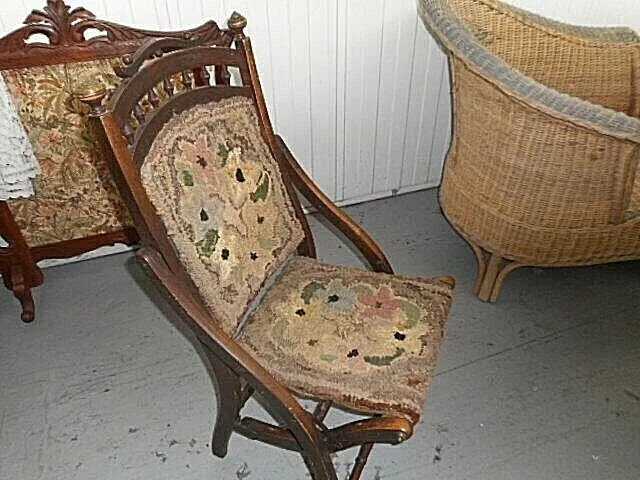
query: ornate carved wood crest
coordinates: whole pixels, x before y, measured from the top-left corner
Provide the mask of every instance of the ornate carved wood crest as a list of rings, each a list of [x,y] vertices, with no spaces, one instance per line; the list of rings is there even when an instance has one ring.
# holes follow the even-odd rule
[[[72,8],[62,0],[47,0],[47,5],[41,10],[33,10],[24,21],[24,26],[0,38],[0,69],[17,68],[111,57],[133,52],[146,39],[153,37],[166,37],[190,39],[197,38],[199,44],[210,44],[224,46],[230,45],[233,39],[233,33],[219,28],[215,22],[211,21],[193,29],[181,31],[165,32],[138,29],[98,19],[88,10],[82,7]],[[89,37],[87,30],[93,30],[97,35]],[[38,40],[41,35],[45,35],[47,42]]]

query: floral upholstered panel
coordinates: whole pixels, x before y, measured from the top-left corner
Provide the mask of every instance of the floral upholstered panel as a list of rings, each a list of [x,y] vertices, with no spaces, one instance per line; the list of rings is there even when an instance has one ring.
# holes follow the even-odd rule
[[[300,394],[316,398],[335,400],[348,407],[367,409],[373,413],[401,414],[414,421],[419,417],[442,340],[444,323],[451,305],[452,288],[442,282],[382,274],[351,268],[329,265],[304,257],[295,257],[286,267],[276,284],[270,288],[257,310],[252,314],[239,339],[241,345],[252,353],[279,381]]]
[[[119,230],[132,224],[128,211],[120,198],[105,161],[92,146],[92,140],[87,125],[87,116],[82,105],[71,96],[77,85],[88,79],[98,79],[110,87],[114,87],[120,79],[113,73],[112,63],[119,60],[100,60],[11,70],[2,72],[18,110],[20,118],[28,134],[41,167],[41,173],[36,179],[34,185],[35,195],[28,199],[13,200],[8,203],[28,245],[32,247]]]
[[[180,259],[198,287],[202,297],[228,334],[234,332],[241,317],[265,281],[295,250],[303,238],[303,232],[285,188],[277,164],[261,134],[256,111],[252,101],[241,96],[190,108],[170,119],[156,137],[141,169],[141,177],[147,193],[177,250]]]

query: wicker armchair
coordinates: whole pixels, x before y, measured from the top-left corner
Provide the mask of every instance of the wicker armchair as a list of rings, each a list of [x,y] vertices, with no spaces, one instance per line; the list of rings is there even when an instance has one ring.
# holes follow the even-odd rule
[[[441,207],[454,228],[470,243],[479,265],[476,292],[483,301],[496,301],[505,277],[517,267],[584,265],[640,259],[640,173],[636,175],[640,154],[640,37],[631,29],[582,27],[561,24],[493,0],[419,0],[419,10],[424,23],[448,55],[451,70],[454,119],[452,144],[446,158],[440,195]]]

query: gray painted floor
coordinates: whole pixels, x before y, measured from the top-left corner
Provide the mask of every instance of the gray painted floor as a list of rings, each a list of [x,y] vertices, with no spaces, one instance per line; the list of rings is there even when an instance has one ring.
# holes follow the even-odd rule
[[[511,479],[640,479],[640,263],[631,263],[572,269],[520,269],[509,277],[498,305],[482,304],[471,293],[476,267],[470,249],[454,234],[439,212],[433,190],[347,208],[381,244],[398,272],[427,275],[452,273],[458,280],[457,296],[448,326],[445,344],[422,421],[412,439],[399,447],[376,446],[362,478],[367,479]],[[16,301],[0,288],[0,388],[0,479],[119,479],[308,479],[300,457],[234,435],[226,459],[213,458],[208,447],[215,402],[213,385],[188,333],[156,296],[129,253],[47,269],[45,285],[36,290],[38,318],[31,326],[20,323]],[[358,266],[358,259],[322,225],[312,219],[322,259]],[[335,459],[342,479],[354,451],[338,454]],[[259,407],[252,403],[248,409],[259,414]],[[340,420],[348,416],[341,413],[330,418]]]

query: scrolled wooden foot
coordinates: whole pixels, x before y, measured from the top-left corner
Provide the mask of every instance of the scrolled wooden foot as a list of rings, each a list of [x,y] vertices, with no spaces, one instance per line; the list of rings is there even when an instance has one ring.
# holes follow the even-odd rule
[[[33,298],[30,289],[26,289],[25,295],[19,298],[22,306],[22,311],[21,318],[24,323],[29,323],[33,321],[35,317],[35,306]]]
[[[24,273],[19,265],[15,265],[10,270],[8,279],[6,279],[5,284],[13,293],[16,298],[20,301],[22,308],[21,318],[23,322],[28,323],[32,322],[35,317],[35,304],[31,291],[31,287],[26,281]]]
[[[22,308],[21,318],[24,323],[33,322],[35,315],[35,307],[31,289],[43,283],[43,273],[37,265],[29,248],[6,202],[0,200],[0,241],[0,272],[5,286],[12,291],[15,297],[20,301]]]

